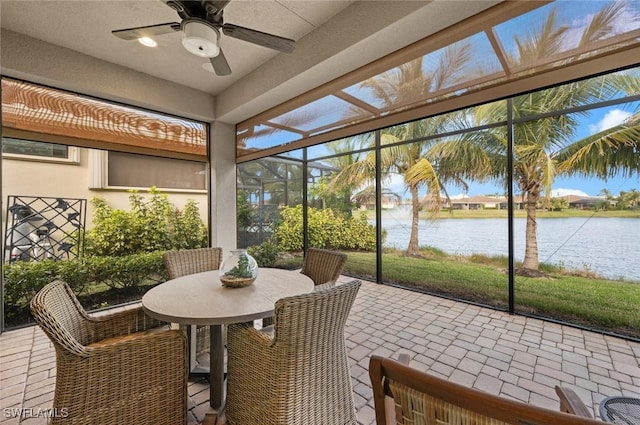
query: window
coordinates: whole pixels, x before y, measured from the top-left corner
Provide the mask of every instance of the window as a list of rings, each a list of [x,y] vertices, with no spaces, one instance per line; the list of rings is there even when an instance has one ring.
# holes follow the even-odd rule
[[[120,152],[91,150],[89,155],[92,179],[90,186],[94,188],[142,188],[146,189],[153,186],[163,190],[192,191],[207,191],[207,164],[203,162],[149,156]]]
[[[56,144],[10,138],[2,138],[2,155],[8,158],[31,160],[69,162],[78,163],[79,161],[77,148]]]
[[[547,318],[634,339],[640,336],[636,299],[640,299],[640,272],[633,259],[640,257],[640,143],[637,135],[640,130],[640,66],[541,89],[499,100],[382,128],[373,132],[306,147],[300,156],[302,173],[286,174],[281,155],[243,162],[238,167],[238,199],[248,218],[237,244],[255,244],[255,239],[278,241],[278,248],[293,257],[305,246],[348,251],[349,260],[343,274],[400,286],[538,318]],[[262,213],[254,215],[270,198],[298,200],[301,183],[303,205],[290,212],[282,202],[272,202],[274,218],[265,227]],[[411,96],[416,74],[397,75],[394,97]],[[356,236],[343,224],[336,230],[336,223],[349,214],[355,219]],[[295,197],[286,195],[293,188]]]

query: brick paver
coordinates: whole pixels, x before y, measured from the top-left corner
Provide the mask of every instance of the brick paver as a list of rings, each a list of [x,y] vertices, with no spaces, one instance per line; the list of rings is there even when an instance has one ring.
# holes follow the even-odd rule
[[[367,368],[371,354],[396,357],[400,353],[410,354],[412,366],[464,385],[555,410],[559,406],[553,386],[559,384],[571,387],[597,416],[599,401],[610,395],[640,396],[640,344],[629,341],[539,320],[518,316],[370,282],[363,282],[345,330],[359,425],[375,425],[375,414]],[[55,380],[55,353],[47,338],[37,326],[4,332],[0,337],[0,424],[5,425],[21,424],[34,425],[47,423],[43,418],[27,417],[40,409],[51,408]],[[189,384],[190,405],[189,413],[190,425],[201,421],[208,407],[208,385],[203,379]],[[19,408],[33,408],[19,417]],[[345,282],[352,279],[345,277],[340,280]]]

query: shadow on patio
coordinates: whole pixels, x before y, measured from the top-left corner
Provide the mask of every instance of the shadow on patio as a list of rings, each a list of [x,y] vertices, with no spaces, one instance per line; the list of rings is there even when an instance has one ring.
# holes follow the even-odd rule
[[[555,410],[559,403],[554,391],[554,385],[562,384],[575,390],[597,417],[597,406],[604,397],[623,394],[640,397],[640,344],[531,318],[527,318],[396,288],[364,281],[347,322],[346,334],[358,421],[362,425],[375,424],[372,394],[367,368],[370,354],[396,357],[399,353],[409,353],[412,366],[463,385]],[[51,407],[55,382],[55,352],[48,339],[37,326],[2,333],[0,337],[0,424],[45,424],[47,419],[37,412]],[[201,419],[208,406],[208,384],[203,380],[190,383],[189,394],[192,401],[190,423]],[[352,279],[343,277],[340,281],[345,282]],[[26,408],[20,416],[18,408]]]

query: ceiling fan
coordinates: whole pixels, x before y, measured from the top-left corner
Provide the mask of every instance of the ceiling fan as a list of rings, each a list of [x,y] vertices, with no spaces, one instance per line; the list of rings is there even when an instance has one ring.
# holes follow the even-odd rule
[[[209,58],[215,72],[219,76],[229,75],[231,70],[219,44],[220,33],[235,38],[286,53],[291,53],[295,46],[295,41],[290,39],[224,22],[223,17],[224,8],[231,0],[200,0],[196,1],[186,0],[161,0],[168,6],[175,10],[181,19],[181,23],[173,22],[111,31],[116,36],[125,40],[133,40],[176,32],[182,32],[182,44],[192,54],[202,57]]]

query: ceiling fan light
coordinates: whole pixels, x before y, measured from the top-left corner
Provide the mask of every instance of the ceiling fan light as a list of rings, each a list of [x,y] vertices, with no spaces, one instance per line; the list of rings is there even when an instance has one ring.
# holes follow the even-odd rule
[[[199,21],[187,21],[183,23],[182,34],[182,44],[189,52],[197,56],[209,58],[217,56],[220,52],[218,43],[219,33],[216,28]]]
[[[138,38],[138,42],[143,45],[149,47],[157,47],[157,43],[154,39],[145,36],[145,37]]]

